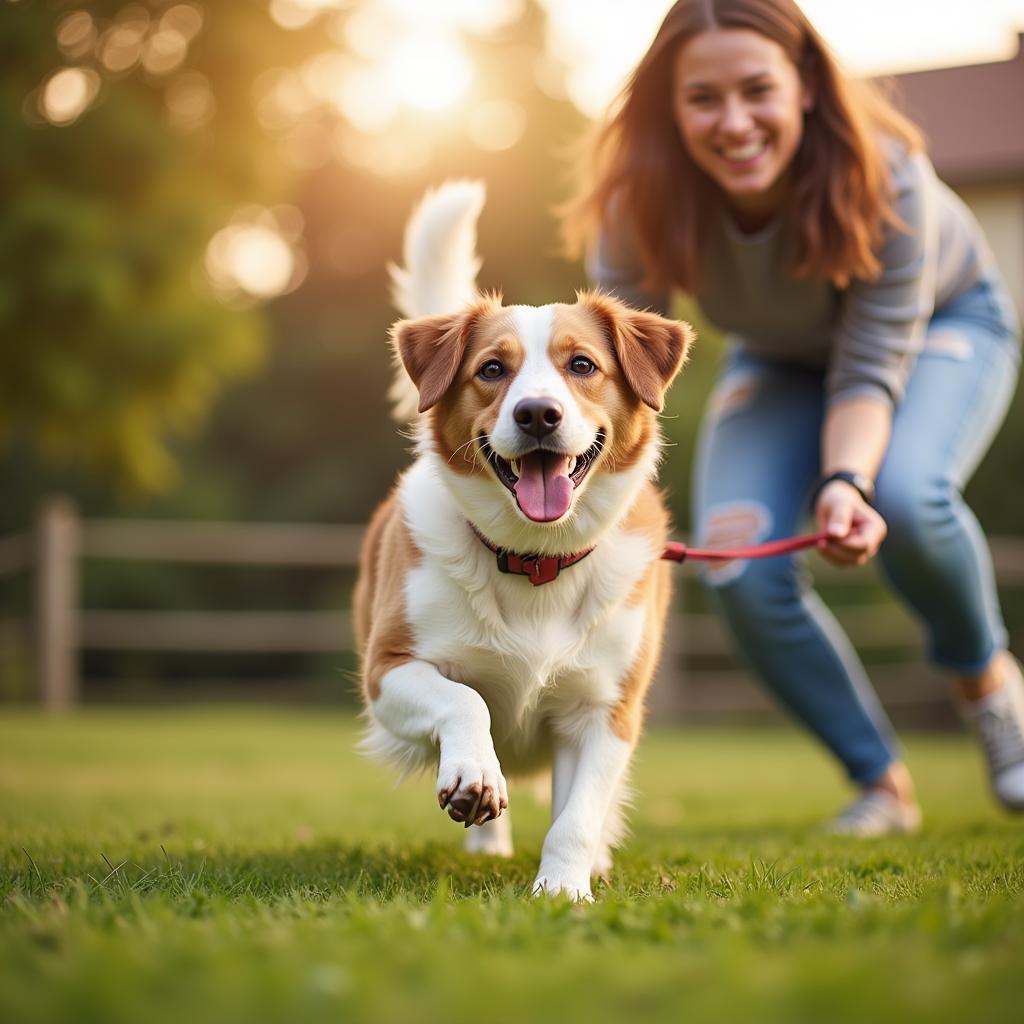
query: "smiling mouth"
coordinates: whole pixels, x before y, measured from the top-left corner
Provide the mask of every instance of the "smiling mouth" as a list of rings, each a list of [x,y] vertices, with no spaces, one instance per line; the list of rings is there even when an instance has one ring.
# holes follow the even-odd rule
[[[510,461],[494,452],[486,439],[481,444],[481,450],[497,478],[514,496],[520,509],[529,519],[539,522],[551,522],[560,519],[568,510],[574,491],[587,475],[603,448],[606,433],[599,429],[594,442],[586,451],[576,456],[538,448]]]
[[[768,141],[763,139],[740,146],[724,147],[719,149],[719,153],[728,163],[736,165],[750,164],[768,150]]]

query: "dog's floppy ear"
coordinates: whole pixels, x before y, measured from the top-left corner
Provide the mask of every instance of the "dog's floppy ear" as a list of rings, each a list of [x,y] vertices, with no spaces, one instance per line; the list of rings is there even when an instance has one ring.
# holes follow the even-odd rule
[[[684,363],[694,338],[694,332],[688,323],[668,319],[652,312],[634,310],[611,296],[595,291],[577,294],[578,304],[594,313],[605,325],[627,383],[642,402],[659,413],[663,408],[665,392]]]
[[[390,331],[393,347],[419,393],[418,411],[422,414],[437,404],[453,384],[474,327],[482,317],[500,306],[500,300],[495,296],[487,296],[457,314],[433,315],[395,322]]]

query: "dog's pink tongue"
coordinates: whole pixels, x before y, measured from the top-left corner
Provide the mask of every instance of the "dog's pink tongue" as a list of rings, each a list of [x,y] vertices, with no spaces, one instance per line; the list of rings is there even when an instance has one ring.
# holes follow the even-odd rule
[[[536,450],[520,459],[520,475],[515,485],[515,494],[520,508],[527,517],[537,522],[550,522],[561,518],[568,510],[572,499],[573,485],[568,475],[568,460],[565,455]]]

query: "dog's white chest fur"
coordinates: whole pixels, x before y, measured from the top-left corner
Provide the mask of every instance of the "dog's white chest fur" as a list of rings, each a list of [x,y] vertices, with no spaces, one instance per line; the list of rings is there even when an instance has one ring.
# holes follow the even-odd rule
[[[621,683],[638,654],[644,631],[644,607],[627,605],[628,599],[653,557],[648,539],[619,529],[602,539],[599,551],[563,571],[555,582],[534,588],[524,576],[495,576],[495,556],[473,533],[440,480],[434,459],[422,456],[403,478],[400,498],[405,518],[423,561],[409,573],[405,586],[406,612],[417,657],[438,666],[443,675],[475,689],[490,708],[496,748],[509,769],[528,768],[543,754],[548,727],[588,707],[612,706],[619,697]]]

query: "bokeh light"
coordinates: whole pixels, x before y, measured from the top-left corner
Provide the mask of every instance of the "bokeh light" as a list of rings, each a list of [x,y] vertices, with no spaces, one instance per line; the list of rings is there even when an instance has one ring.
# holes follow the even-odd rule
[[[53,74],[46,82],[39,95],[39,108],[44,117],[54,125],[62,126],[71,124],[86,110],[98,93],[100,85],[99,75],[93,69],[80,67],[67,67]]]
[[[257,116],[264,128],[273,131],[283,131],[294,125],[316,102],[305,84],[300,73],[292,69],[274,68],[260,75],[253,87]]]
[[[145,42],[150,25],[150,14],[143,6],[131,4],[120,11],[114,22],[101,36],[98,46],[98,56],[105,69],[112,74],[121,74],[130,70],[141,61]]]
[[[517,144],[524,135],[527,121],[526,113],[521,105],[512,101],[500,99],[494,99],[481,102],[473,110],[468,121],[467,128],[471,140],[482,150],[495,152],[506,150]]]
[[[200,8],[191,4],[183,3],[171,7],[162,14],[159,23],[159,30],[164,31],[172,30],[180,34],[189,42],[197,36],[201,30],[204,22],[203,12]]]
[[[350,5],[343,0],[270,0],[269,7],[270,17],[282,28],[293,30],[304,28],[323,10],[340,9]]]
[[[396,178],[411,175],[421,170],[429,161],[431,153],[430,141],[427,137],[408,134],[389,133],[371,136],[343,132],[338,135],[336,150],[345,161],[378,176]]]
[[[179,29],[172,27],[161,27],[148,40],[142,60],[143,67],[152,74],[165,74],[176,69],[184,62],[188,48],[188,39]]]
[[[281,206],[269,210],[259,207],[248,207],[238,211],[230,224],[215,234],[207,246],[205,266],[216,293],[223,301],[269,300],[295,289],[305,277],[307,265],[299,243],[303,227],[301,214],[295,207]]]
[[[97,34],[95,23],[91,15],[85,11],[75,11],[65,16],[58,24],[56,34],[57,43],[62,52],[71,59],[79,59],[94,50]]]
[[[216,102],[207,77],[198,72],[186,72],[175,77],[169,84],[165,93],[165,100],[170,121],[175,128],[184,133],[195,131],[207,123],[213,117]]]

